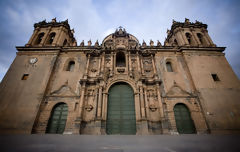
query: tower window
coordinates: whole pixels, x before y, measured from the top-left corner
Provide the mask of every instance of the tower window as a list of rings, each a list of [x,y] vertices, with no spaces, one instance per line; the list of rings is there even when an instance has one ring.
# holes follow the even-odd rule
[[[63,46],[67,46],[67,39],[65,39],[63,43]]]
[[[220,81],[220,80],[217,74],[211,74],[212,77],[214,81]]]
[[[168,72],[173,72],[173,68],[172,67],[171,62],[166,62],[166,67]]]
[[[201,44],[203,43],[202,34],[198,33],[197,32],[197,36]]]
[[[185,34],[189,44],[193,43],[191,41],[191,34],[189,33],[187,33]]]
[[[55,34],[54,32],[50,34],[48,43],[51,44],[52,44],[55,37],[56,33]]]
[[[29,76],[29,74],[23,74],[21,81],[22,80],[27,80]]]
[[[36,39],[36,44],[40,44],[43,38],[44,34],[43,32],[39,34],[37,40]]]
[[[126,66],[125,59],[125,54],[122,52],[118,52],[116,56],[116,66],[119,67],[125,67]]]
[[[174,42],[177,46],[178,44],[178,43],[176,39],[174,39]]]
[[[67,71],[73,71],[74,70],[75,62],[74,61],[70,61],[66,70]]]

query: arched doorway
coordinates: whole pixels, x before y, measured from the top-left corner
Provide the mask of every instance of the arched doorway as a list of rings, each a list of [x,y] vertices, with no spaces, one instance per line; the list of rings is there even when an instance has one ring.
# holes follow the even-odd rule
[[[61,103],[56,105],[55,105],[53,109],[52,110],[51,115],[49,119],[46,131],[46,133],[61,134],[64,132],[67,118],[68,112],[68,108],[67,104],[63,103]]]
[[[182,134],[191,134],[196,133],[195,125],[194,124],[190,114],[189,109],[185,106],[187,105],[181,104],[176,104],[174,107],[174,113],[176,122],[176,126],[179,133]]]
[[[136,134],[136,118],[135,111],[134,94],[133,90],[128,84],[124,83],[115,83],[109,90],[108,101],[107,122],[106,130],[107,134]]]

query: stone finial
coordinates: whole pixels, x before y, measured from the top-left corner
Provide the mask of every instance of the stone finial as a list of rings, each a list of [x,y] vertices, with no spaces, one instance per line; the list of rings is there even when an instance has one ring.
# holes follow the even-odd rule
[[[173,18],[172,23],[173,24],[177,23],[176,22]]]
[[[52,19],[52,23],[56,23],[56,17]]]
[[[84,40],[82,40],[82,43],[81,41],[80,46],[84,46]]]
[[[146,43],[143,39],[142,46],[145,47],[146,47]]]
[[[190,22],[188,18],[185,18],[185,23],[189,24]]]
[[[167,34],[170,34],[170,31],[171,30],[167,29]]]
[[[98,39],[95,43],[95,45],[96,47],[100,45],[99,44]]]
[[[74,29],[72,29],[71,32],[73,35],[75,33]]]
[[[157,46],[162,46],[161,42],[158,40],[157,42]]]
[[[91,46],[92,45],[91,38],[88,42],[88,46]]]
[[[151,38],[150,42],[150,46],[154,46],[154,43]]]

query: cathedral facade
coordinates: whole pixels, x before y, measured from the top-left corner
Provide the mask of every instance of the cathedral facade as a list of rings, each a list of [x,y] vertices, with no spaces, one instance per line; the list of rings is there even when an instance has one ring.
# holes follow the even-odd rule
[[[107,36],[101,43],[88,41],[86,45],[83,40],[78,46],[74,36],[74,31],[70,29],[68,21],[58,22],[54,19],[50,22],[44,21],[34,24],[34,31],[28,43],[24,46],[17,47],[17,56],[0,84],[0,133],[29,134],[33,133],[42,134],[48,133],[73,134],[93,134],[97,135],[114,134],[134,134],[138,135],[147,134],[207,134],[240,133],[240,82],[227,61],[223,52],[226,47],[217,47],[213,42],[208,34],[207,25],[197,21],[193,23],[187,19],[183,22],[173,21],[171,30],[167,30],[167,37],[163,45],[158,40],[157,45],[151,40],[149,45],[144,42],[140,43],[136,37],[128,33],[124,28],[120,27],[113,33]]]

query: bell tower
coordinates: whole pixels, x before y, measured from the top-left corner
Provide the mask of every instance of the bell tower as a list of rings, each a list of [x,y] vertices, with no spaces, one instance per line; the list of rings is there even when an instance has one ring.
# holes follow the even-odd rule
[[[204,24],[201,22],[197,21],[194,23],[190,22],[189,19],[185,18],[185,22],[184,23],[173,21],[171,28],[171,30],[167,30],[167,37],[164,42],[166,46],[182,46],[201,47],[216,47],[216,46],[213,42],[208,34],[207,25],[208,24]]]
[[[52,46],[76,46],[77,44],[73,34],[74,34],[74,29],[71,30],[67,20],[61,22],[57,22],[56,19],[57,18],[53,18],[51,22],[46,22],[46,20],[44,20],[38,23],[34,24],[34,31],[30,39],[26,45],[26,47],[33,47]]]

